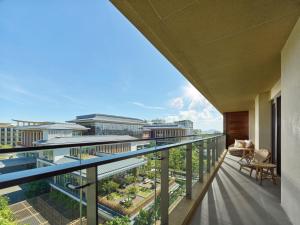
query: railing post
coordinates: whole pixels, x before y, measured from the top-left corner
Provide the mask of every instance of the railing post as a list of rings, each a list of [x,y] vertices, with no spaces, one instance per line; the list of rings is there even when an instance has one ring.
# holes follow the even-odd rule
[[[216,161],[220,160],[219,159],[220,146],[219,141],[220,140],[219,137],[216,137]]]
[[[200,141],[196,144],[198,144],[199,154],[199,182],[203,182],[203,178],[204,166],[204,157],[203,150],[204,146],[203,145],[203,141]]]
[[[186,198],[188,199],[192,199],[192,166],[192,144],[187,144],[186,147]]]
[[[169,150],[165,150],[161,152],[161,192],[160,194],[161,198],[160,202],[161,218],[161,225],[168,225],[169,209]]]
[[[207,173],[210,173],[211,161],[211,156],[210,152],[211,148],[211,143],[210,139],[207,139],[207,166],[206,170],[207,168]]]
[[[92,167],[87,169],[87,183],[89,184],[87,187],[86,195],[87,207],[87,224],[92,225],[98,225],[98,220],[97,195],[97,165],[96,167]]]
[[[211,140],[211,144],[212,158],[212,166],[215,166],[216,155],[216,151],[215,138],[214,138],[212,139]]]

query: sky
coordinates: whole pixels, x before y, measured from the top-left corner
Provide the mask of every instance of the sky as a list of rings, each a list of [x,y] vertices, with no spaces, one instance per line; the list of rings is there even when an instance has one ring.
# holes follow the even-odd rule
[[[223,125],[222,116],[150,42],[107,0],[11,0],[0,0],[0,122],[9,122],[13,119],[44,121],[56,121],[61,122],[72,119],[79,115],[95,113],[100,113],[134,117],[147,120],[160,118],[170,122],[181,119],[192,119],[195,128],[205,130],[215,129],[221,131]]]

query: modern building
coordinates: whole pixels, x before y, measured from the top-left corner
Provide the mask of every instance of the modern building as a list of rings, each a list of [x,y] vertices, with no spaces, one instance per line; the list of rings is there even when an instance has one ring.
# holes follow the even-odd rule
[[[77,124],[67,123],[56,123],[48,122],[48,123],[37,125],[20,126],[16,128],[19,132],[20,138],[20,143],[18,143],[18,145],[26,147],[32,147],[37,141],[44,140],[44,141],[52,139],[52,138],[65,137],[80,136],[85,131],[89,129],[83,126]]]
[[[0,123],[0,147],[1,145],[6,146],[16,146],[19,139],[18,131],[15,126],[9,123]]]
[[[54,150],[40,152],[38,160],[41,159],[49,161],[55,163],[63,157],[68,156],[80,158],[80,157],[85,158],[93,156],[101,156],[107,154],[114,154],[132,151],[131,142],[123,142],[125,143],[107,144],[98,144],[93,146],[85,147],[80,148],[80,147],[63,148]],[[40,140],[33,143],[37,146],[58,145],[89,143],[103,143],[113,141],[120,141],[118,142],[127,141],[135,141],[137,138],[132,137],[128,135],[96,135],[92,136],[88,135],[82,136],[58,137],[54,137],[47,140]]]
[[[175,137],[179,137],[191,135],[193,134],[193,122],[189,120],[175,121],[177,122],[171,123],[167,123],[163,120],[156,120],[150,124],[145,125],[144,128],[143,138],[162,138]]]
[[[179,121],[175,121],[174,123],[179,125],[187,129],[187,134],[185,135],[192,135],[193,133],[193,122],[190,120],[181,120]]]
[[[128,135],[139,138],[142,138],[143,132],[143,127],[146,123],[140,119],[120,116],[101,114],[92,114],[86,115],[77,116],[76,119],[67,122],[70,122],[82,125],[91,129],[85,131],[84,133],[88,135]]]

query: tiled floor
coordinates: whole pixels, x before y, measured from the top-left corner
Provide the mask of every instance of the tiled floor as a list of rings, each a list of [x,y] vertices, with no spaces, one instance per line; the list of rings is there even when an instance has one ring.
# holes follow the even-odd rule
[[[228,155],[227,156],[218,173],[201,204],[197,210],[190,224],[193,225],[291,225],[291,223],[280,205],[280,180],[276,186],[270,180],[264,180],[262,186],[257,183],[254,177],[255,173],[252,174],[253,178],[249,177],[249,172],[245,170],[242,172],[239,171],[239,167],[237,163],[238,158]]]

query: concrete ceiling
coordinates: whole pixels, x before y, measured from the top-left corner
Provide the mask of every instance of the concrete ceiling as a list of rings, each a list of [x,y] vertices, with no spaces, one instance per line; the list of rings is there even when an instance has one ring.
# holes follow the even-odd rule
[[[273,86],[280,77],[280,52],[300,14],[300,0],[294,0],[110,0],[137,28],[220,112],[238,111],[247,110],[253,106],[255,96],[259,93],[267,91]]]

